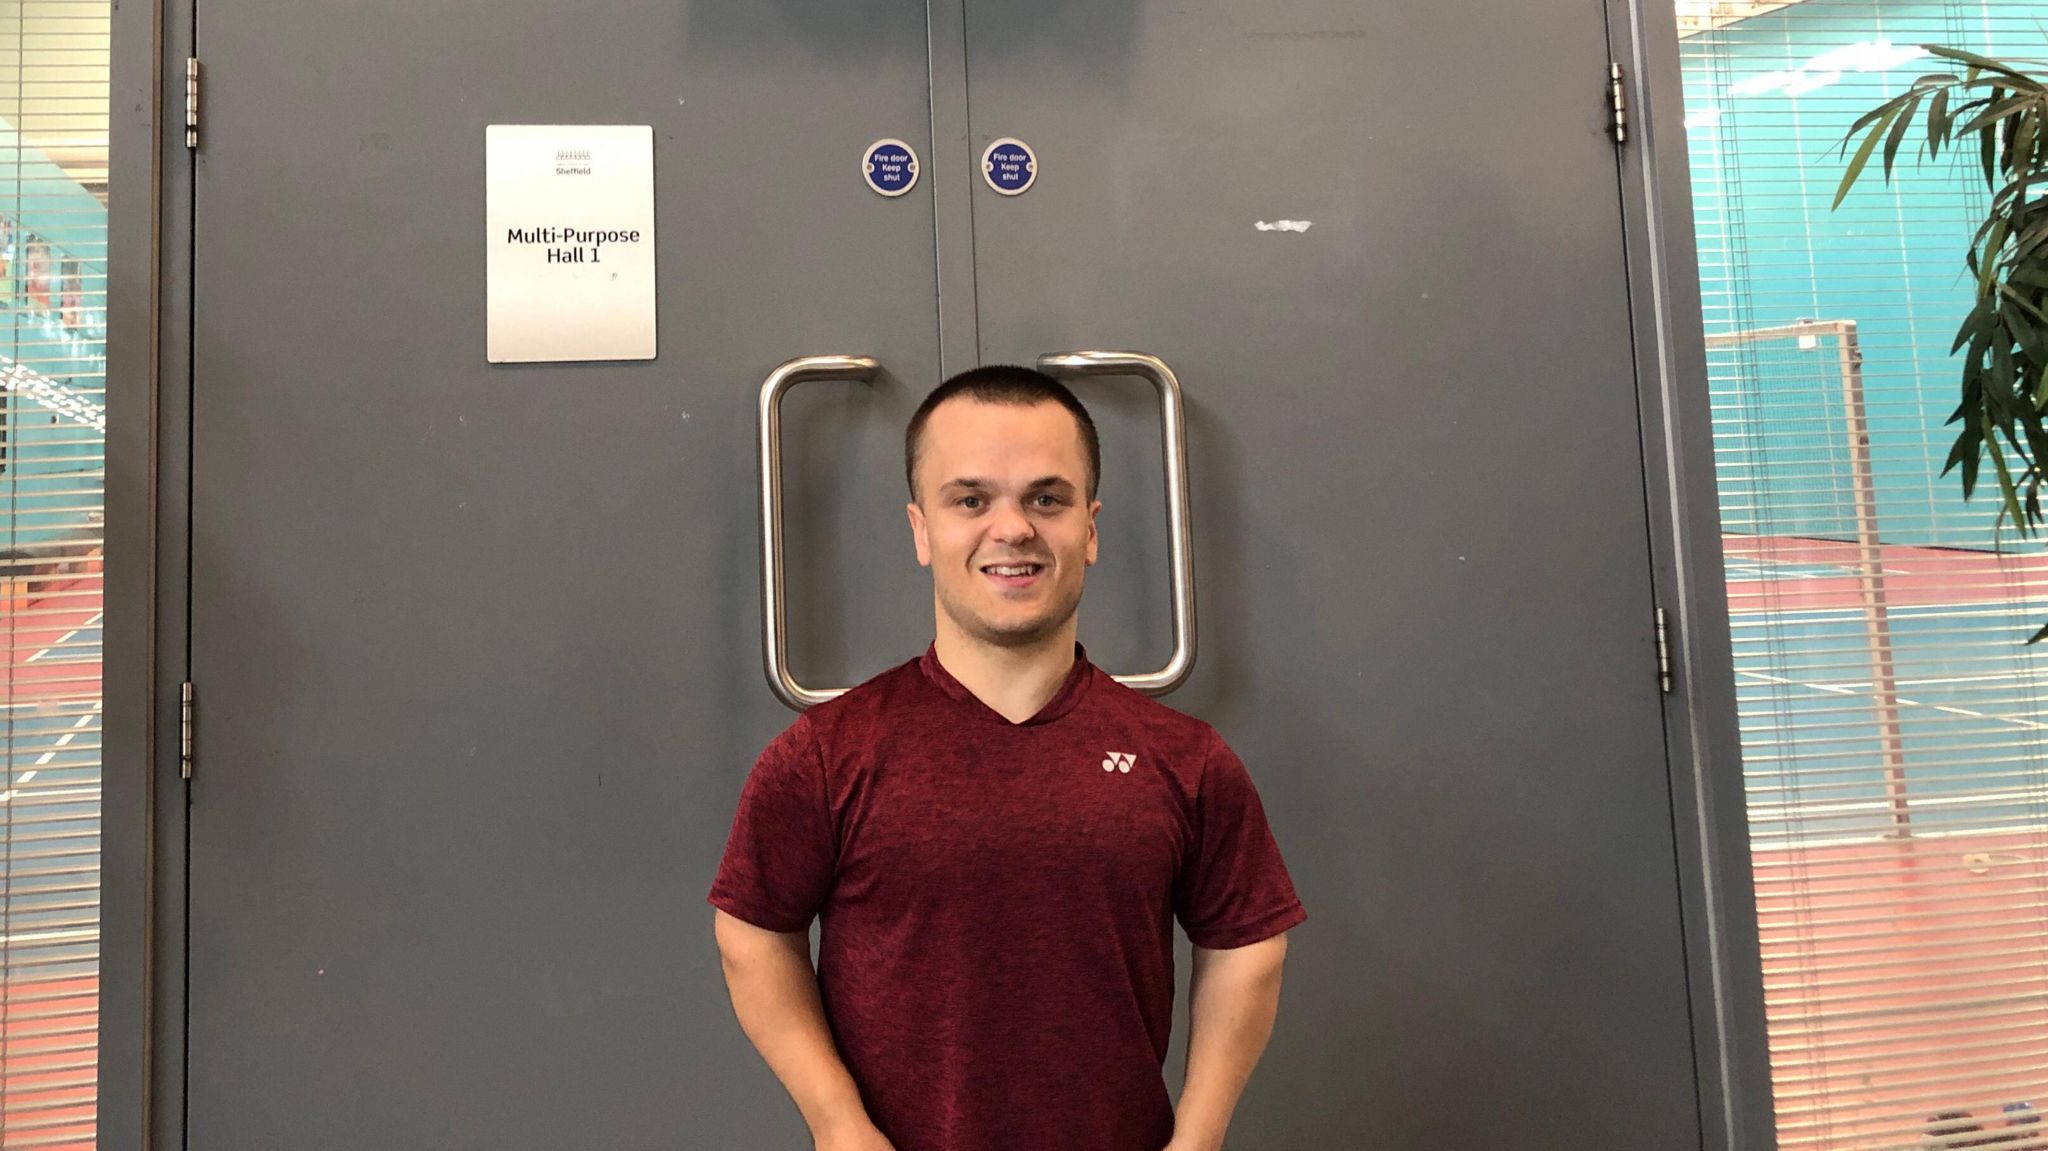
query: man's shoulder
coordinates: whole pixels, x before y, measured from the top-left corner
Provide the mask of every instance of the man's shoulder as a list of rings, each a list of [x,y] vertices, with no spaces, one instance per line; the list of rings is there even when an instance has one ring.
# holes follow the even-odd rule
[[[836,732],[851,727],[859,728],[897,711],[918,696],[925,685],[919,659],[913,658],[874,676],[833,698],[808,709],[800,721],[820,732]]]
[[[1170,744],[1186,754],[1206,754],[1215,747],[1225,745],[1220,733],[1207,721],[1178,710],[1116,680],[1109,672],[1096,668],[1099,680],[1094,689],[1098,696],[1095,703],[1119,723],[1158,741]]]

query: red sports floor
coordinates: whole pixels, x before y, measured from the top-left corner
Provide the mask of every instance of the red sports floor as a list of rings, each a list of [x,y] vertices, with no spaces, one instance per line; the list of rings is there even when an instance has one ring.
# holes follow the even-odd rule
[[[0,780],[0,801],[12,802],[15,787],[27,791],[40,775],[46,783],[62,777],[56,791],[96,816],[98,807],[97,701],[101,678],[99,627],[103,596],[101,576],[94,574],[43,588],[26,610],[0,613],[0,631],[10,652],[3,695],[8,738],[6,777]],[[46,1151],[88,1151],[95,1146],[98,978],[74,974],[58,978],[10,980],[0,991],[0,1148]],[[0,930],[10,964],[26,963],[29,951],[57,937],[97,954],[95,930],[50,930],[22,906],[28,899],[16,891],[24,874],[39,867],[32,839],[0,814],[0,824],[8,827],[8,915]]]

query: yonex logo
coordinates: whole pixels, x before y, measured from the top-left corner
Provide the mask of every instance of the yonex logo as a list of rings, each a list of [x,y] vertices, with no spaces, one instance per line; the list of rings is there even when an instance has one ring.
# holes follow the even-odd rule
[[[1135,754],[1111,751],[1107,753],[1107,757],[1101,765],[1106,772],[1117,771],[1128,774],[1132,769],[1135,762]]]

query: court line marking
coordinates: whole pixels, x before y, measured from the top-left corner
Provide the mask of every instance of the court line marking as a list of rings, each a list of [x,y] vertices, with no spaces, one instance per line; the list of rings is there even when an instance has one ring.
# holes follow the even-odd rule
[[[2011,725],[2026,730],[2048,730],[2048,724],[2017,718],[1987,714],[1966,709],[1896,697],[1896,703],[1906,706],[1921,707],[1973,718],[1980,718]],[[1808,682],[1740,669],[1738,676],[1782,686],[1799,686],[1812,690],[1846,696],[1864,696],[1875,700],[1875,693],[1856,690],[1852,687]]]
[[[1893,685],[1898,688],[1912,688],[1932,686],[1969,685],[1988,685],[2019,680],[2039,680],[2039,672],[2011,672],[2007,673],[1989,673],[1981,675],[1897,680]],[[1808,686],[1821,687],[1829,684],[1850,689],[1870,689],[1875,685],[1870,681],[1857,680],[1849,681],[1805,681],[1791,680]],[[1765,674],[1744,670],[1741,674],[1760,676]]]
[[[103,790],[96,784],[89,784],[81,787],[55,789],[39,792],[39,798],[46,800],[89,797],[99,797]],[[1,800],[12,796],[14,792],[10,791],[0,796]]]
[[[97,927],[65,930],[34,931],[9,934],[0,934],[0,947],[23,943],[74,941],[92,940],[99,938],[99,931]]]
[[[1997,619],[2017,614],[2026,619],[2041,611],[2048,610],[2048,603],[2031,601],[2016,608],[1996,601],[1977,601],[1968,603],[1913,604],[1889,606],[1887,614],[1892,620],[1934,618]],[[1859,608],[1838,606],[1793,608],[1756,605],[1752,606],[1731,606],[1730,615],[1737,618],[1736,626],[1755,628],[1769,625],[1761,620],[1744,620],[1739,617],[1821,616],[1825,618],[1800,618],[1800,624],[1861,623],[1867,618]]]
[[[1988,673],[1983,675],[1907,680],[1898,680],[1896,686],[1905,687],[1934,686],[1972,683],[1984,683],[2025,678],[2032,679],[2038,677],[2036,672],[2006,672],[2004,673]],[[1866,682],[1852,682],[1848,686],[1871,686]]]
[[[103,700],[95,699],[89,712],[81,717],[71,730],[37,760],[35,767],[22,773],[14,787],[0,792],[0,803],[9,803],[16,797],[20,788],[33,781],[39,769],[49,764],[61,749],[69,745],[81,731],[96,719],[102,708]],[[79,626],[66,633],[52,644],[29,656],[24,662],[29,663],[40,661],[83,631],[101,625],[104,619],[104,608]],[[20,702],[8,701],[7,708],[39,705],[41,701]],[[93,662],[89,660],[65,662]],[[0,937],[0,942],[5,942],[6,937]]]
[[[14,787],[0,793],[0,803],[10,802],[16,795],[19,789],[32,781],[41,767],[45,766],[89,724],[96,719],[102,708],[102,701],[95,700],[90,712],[82,716],[69,732],[62,736],[52,749],[44,753],[37,761],[36,767],[24,772]]]
[[[42,660],[51,652],[61,647],[81,632],[99,626],[104,618],[104,610],[94,613],[94,615],[78,627],[68,632],[52,644],[29,656],[24,663],[32,663]],[[64,662],[93,662],[92,661],[66,661]]]

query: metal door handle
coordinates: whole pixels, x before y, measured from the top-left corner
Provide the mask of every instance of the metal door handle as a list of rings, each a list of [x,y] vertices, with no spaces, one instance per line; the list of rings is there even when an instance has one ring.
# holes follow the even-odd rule
[[[1114,676],[1119,682],[1150,696],[1164,695],[1180,686],[1192,671],[1196,652],[1196,620],[1189,507],[1189,486],[1185,455],[1185,421],[1180,384],[1172,370],[1159,358],[1139,352],[1077,351],[1042,355],[1036,364],[1042,372],[1058,377],[1133,375],[1148,379],[1159,392],[1162,420],[1161,427],[1166,483],[1174,647],[1166,666],[1153,673]]]
[[[880,367],[875,359],[861,356],[827,355],[801,357],[785,362],[769,374],[761,389],[758,411],[763,608],[763,649],[767,681],[779,700],[799,712],[844,693],[846,688],[809,688],[797,683],[788,669],[782,538],[781,427],[780,403],[784,394],[798,384],[816,380],[872,381]]]

